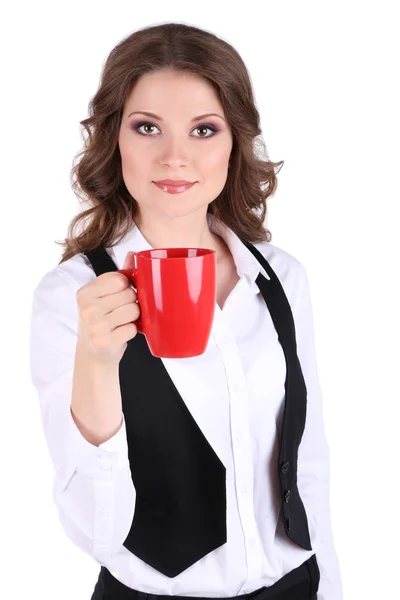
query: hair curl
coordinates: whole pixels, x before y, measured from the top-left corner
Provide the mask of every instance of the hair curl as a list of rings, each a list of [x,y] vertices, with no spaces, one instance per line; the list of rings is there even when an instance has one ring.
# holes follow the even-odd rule
[[[138,205],[124,184],[118,140],[120,124],[125,103],[135,84],[142,75],[154,71],[190,72],[208,80],[213,84],[231,128],[233,141],[227,180],[223,190],[209,205],[207,211],[213,214],[236,233],[241,240],[249,242],[271,241],[272,235],[263,225],[267,213],[266,200],[275,192],[277,185],[275,166],[279,170],[285,161],[270,162],[262,136],[259,113],[255,105],[250,77],[241,57],[232,46],[209,31],[182,23],[167,23],[137,30],[118,43],[110,53],[104,65],[98,90],[89,104],[89,117],[80,122],[87,134],[82,151],[76,155],[70,175],[71,187],[81,203],[88,202],[89,208],[76,215],[69,224],[67,238],[54,242],[64,247],[60,264],[77,254],[91,250],[99,246],[110,247],[117,244],[135,224],[134,219]],[[257,142],[264,154],[258,154]]]

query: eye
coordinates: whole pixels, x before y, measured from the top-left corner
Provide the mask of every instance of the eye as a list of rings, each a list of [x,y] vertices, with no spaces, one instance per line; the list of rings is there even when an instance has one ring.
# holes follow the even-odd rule
[[[203,124],[205,125],[200,125],[196,127],[194,131],[207,129],[211,131],[212,131],[212,135],[204,136],[194,136],[197,137],[212,137],[218,130],[214,126],[209,124],[210,125]]]
[[[140,122],[133,126],[133,129],[138,131],[140,134],[150,138],[154,134],[149,134],[139,131],[142,127],[154,128],[159,129],[156,125],[150,122]],[[213,134],[204,136],[205,135],[195,136],[196,137],[204,138],[207,137],[211,137],[220,130],[210,124],[203,124],[196,127],[194,131],[200,130],[204,130],[209,129]]]
[[[143,123],[139,123],[134,126],[134,130],[138,130],[143,127],[157,127],[153,124],[148,122],[141,122]],[[148,136],[147,135],[147,134],[142,132],[138,132],[142,135]]]

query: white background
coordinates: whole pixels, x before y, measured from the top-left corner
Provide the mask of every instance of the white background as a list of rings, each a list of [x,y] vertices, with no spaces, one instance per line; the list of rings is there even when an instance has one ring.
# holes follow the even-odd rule
[[[43,436],[36,393],[30,381],[28,336],[32,292],[41,277],[61,260],[61,247],[53,243],[66,237],[67,225],[80,207],[68,184],[72,161],[81,146],[79,121],[87,116],[87,104],[97,89],[102,65],[115,44],[137,28],[174,20],[207,28],[231,43],[241,54],[249,70],[261,116],[264,137],[271,161],[285,160],[276,194],[269,201],[268,225],[273,235],[272,243],[295,255],[308,270],[313,300],[317,350],[327,436],[331,451],[331,514],[346,599],[398,598],[399,542],[399,378],[399,182],[399,31],[398,2],[316,1],[247,1],[241,6],[226,2],[108,2],[14,2],[1,9],[1,232],[2,236],[1,321],[2,360],[1,391],[0,597],[7,599],[89,600],[98,576],[99,564],[72,544],[60,526],[51,497],[52,467]]]

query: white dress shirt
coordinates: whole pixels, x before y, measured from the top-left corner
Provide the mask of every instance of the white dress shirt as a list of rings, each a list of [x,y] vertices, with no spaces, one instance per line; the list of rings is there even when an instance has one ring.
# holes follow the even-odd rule
[[[235,234],[214,217],[207,215],[210,229],[224,239],[232,254],[240,279],[221,309],[216,303],[212,331],[204,355],[180,359],[162,358],[165,367],[200,428],[226,468],[227,502],[227,543],[216,549],[174,578],[165,576],[131,553],[123,544],[131,526],[135,502],[135,492],[129,466],[125,423],[111,439],[97,447],[88,442],[77,428],[70,412],[74,359],[78,325],[77,290],[96,277],[87,258],[78,254],[45,274],[34,291],[31,324],[31,375],[38,393],[44,432],[55,470],[53,496],[62,526],[71,540],[127,586],[146,593],[211,597],[228,597],[250,592],[258,588],[271,585],[316,553],[321,576],[317,600],[342,600],[341,576],[331,528],[329,486],[330,482],[329,451],[324,429],[321,394],[315,354],[313,318],[308,279],[304,266],[289,253],[267,242],[253,244],[268,261],[278,277],[288,298],[294,317],[299,358],[308,392],[306,425],[298,453],[298,489],[306,509],[313,551],[303,550],[286,536],[280,517],[280,497],[277,461],[284,406],[285,358],[268,309],[255,280],[262,267]],[[152,248],[136,226],[116,247],[106,249],[120,269],[129,250],[139,251]]]

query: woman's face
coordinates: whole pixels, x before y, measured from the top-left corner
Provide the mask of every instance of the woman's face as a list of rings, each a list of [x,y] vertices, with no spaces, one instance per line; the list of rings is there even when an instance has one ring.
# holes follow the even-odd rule
[[[122,117],[118,141],[122,160],[122,172],[126,188],[138,203],[139,216],[181,217],[200,210],[204,216],[207,206],[220,194],[226,182],[230,155],[232,147],[232,135],[216,92],[209,82],[195,75],[160,71],[144,75],[139,79],[126,102]],[[153,182],[164,179],[179,179],[197,183],[186,191],[178,194],[170,194],[157,187]],[[143,111],[151,112],[158,116],[146,116]],[[197,117],[214,112],[217,116]]]

